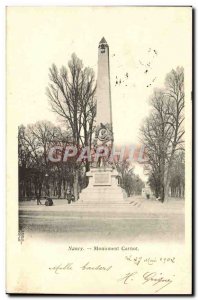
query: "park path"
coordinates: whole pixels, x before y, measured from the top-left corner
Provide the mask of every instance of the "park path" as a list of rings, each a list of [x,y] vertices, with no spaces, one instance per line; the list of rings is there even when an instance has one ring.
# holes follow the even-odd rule
[[[67,204],[66,200],[54,200],[54,206],[50,207],[46,207],[45,205],[37,206],[35,201],[23,202],[19,204],[19,225],[28,233],[45,238],[47,236],[51,239],[63,238],[70,239],[96,240],[100,239],[115,240],[119,239],[142,240],[166,240],[183,241],[184,237],[184,201],[176,201],[168,202],[163,204],[153,200],[147,200],[140,197],[133,197],[127,199],[125,203],[107,204],[81,204],[79,203]]]
[[[162,203],[158,201],[154,200],[147,200],[140,196],[134,196],[120,202],[111,203],[107,202],[95,203],[96,202],[90,203],[91,202],[86,203],[76,202],[69,205],[66,200],[60,199],[53,199],[54,205],[55,206],[47,207],[44,205],[36,205],[36,201],[25,201],[19,203],[19,211],[28,212],[28,211],[37,212],[69,212],[78,212],[82,211],[84,212],[88,211],[93,212],[108,212],[115,211],[120,212],[118,211],[134,214],[140,214],[145,213],[150,214],[154,213],[155,214],[161,213],[182,214],[184,213],[184,207],[185,201],[181,200],[170,199],[168,202]]]

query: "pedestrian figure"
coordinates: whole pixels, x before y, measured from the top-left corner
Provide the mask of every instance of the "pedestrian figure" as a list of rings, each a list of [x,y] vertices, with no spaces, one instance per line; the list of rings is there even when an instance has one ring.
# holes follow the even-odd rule
[[[71,195],[71,201],[74,202],[75,201],[75,197],[72,193]]]
[[[70,204],[72,200],[72,195],[70,190],[67,194],[68,205],[69,204]]]
[[[36,198],[37,202],[37,205],[42,205],[41,201],[39,196],[37,194]]]

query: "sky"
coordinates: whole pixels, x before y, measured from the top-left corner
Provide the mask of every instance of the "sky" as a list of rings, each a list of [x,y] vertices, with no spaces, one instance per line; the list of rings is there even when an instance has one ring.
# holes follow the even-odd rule
[[[110,66],[112,109],[115,144],[139,144],[139,128],[149,114],[149,98],[155,87],[163,87],[166,74],[178,66],[183,66],[186,71],[189,67],[191,56],[191,9],[187,7],[159,7],[155,8],[151,7],[144,8],[140,7],[107,7],[83,8],[61,7],[9,7],[7,11],[7,95],[9,99],[9,108],[13,113],[17,123],[26,125],[41,120],[49,120],[58,125],[57,116],[51,111],[45,91],[49,82],[48,73],[49,67],[54,63],[59,67],[66,65],[74,51],[79,58],[83,60],[84,66],[92,67],[97,75],[97,54],[99,41],[104,36],[109,45],[110,53]],[[116,77],[123,82],[116,85]]]

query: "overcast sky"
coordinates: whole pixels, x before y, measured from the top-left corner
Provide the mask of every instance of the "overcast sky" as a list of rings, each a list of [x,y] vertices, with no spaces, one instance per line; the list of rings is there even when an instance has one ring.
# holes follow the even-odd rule
[[[66,65],[73,51],[82,59],[85,66],[93,67],[97,76],[97,55],[99,41],[104,36],[110,46],[110,66],[112,106],[114,135],[116,144],[131,143],[138,143],[139,128],[145,118],[149,113],[148,99],[154,87],[163,87],[164,79],[167,73],[178,66],[189,68],[191,48],[191,8],[147,8],[108,8],[52,8],[39,7],[31,8],[9,8],[8,12],[7,41],[9,46],[7,51],[8,63],[7,72],[9,81],[8,90],[9,104],[13,112],[16,111],[17,123],[26,125],[44,119],[57,123],[57,116],[51,112],[47,97],[44,90],[48,84],[48,69],[54,63],[59,67]],[[115,86],[116,76],[124,82]],[[150,66],[143,66],[150,63]],[[125,74],[128,73],[128,80]]]

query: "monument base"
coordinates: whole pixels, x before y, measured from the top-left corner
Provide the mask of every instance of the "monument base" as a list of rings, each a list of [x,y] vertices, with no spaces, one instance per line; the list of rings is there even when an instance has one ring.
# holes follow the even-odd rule
[[[115,169],[111,168],[99,167],[101,168],[91,168],[91,170],[86,174],[89,178],[89,183],[88,187],[83,190],[80,195],[79,202],[103,203],[114,203],[123,202],[126,197],[126,193],[125,192],[118,184],[118,173]]]

